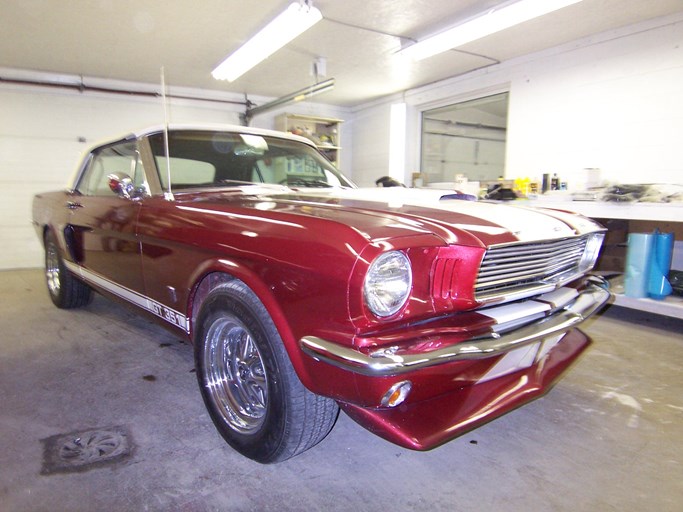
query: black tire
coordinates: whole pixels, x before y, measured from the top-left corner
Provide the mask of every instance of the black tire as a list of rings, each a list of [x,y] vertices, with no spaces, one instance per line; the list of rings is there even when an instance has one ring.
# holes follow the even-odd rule
[[[45,246],[45,271],[47,288],[51,299],[55,306],[62,309],[69,309],[78,308],[89,304],[92,299],[92,289],[84,283],[76,278],[65,266],[61,256],[58,244],[54,235],[50,230],[45,234],[44,248]]]
[[[232,280],[212,290],[202,305],[197,324],[198,328],[195,340],[195,360],[200,391],[212,420],[222,437],[239,453],[261,463],[272,463],[286,460],[314,446],[329,433],[338,415],[338,406],[333,400],[316,395],[305,388],[298,378],[285,350],[282,340],[264,306],[250,289],[240,280]]]

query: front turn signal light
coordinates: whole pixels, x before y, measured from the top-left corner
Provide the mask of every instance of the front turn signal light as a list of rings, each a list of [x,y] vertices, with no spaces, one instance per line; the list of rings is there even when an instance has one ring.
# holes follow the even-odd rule
[[[409,381],[403,381],[393,384],[382,398],[381,405],[385,407],[395,407],[403,403],[408,396],[412,388],[412,383]]]

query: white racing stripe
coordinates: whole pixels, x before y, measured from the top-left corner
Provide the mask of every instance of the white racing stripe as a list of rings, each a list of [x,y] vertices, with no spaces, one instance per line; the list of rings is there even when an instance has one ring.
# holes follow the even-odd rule
[[[65,266],[73,273],[78,275],[85,281],[95,286],[105,290],[139,307],[152,313],[170,323],[183,329],[184,331],[189,333],[189,322],[186,316],[152,299],[120,285],[96,273],[86,269],[74,263],[65,261]]]
[[[527,242],[573,236],[585,230],[590,231],[597,229],[595,224],[578,216],[551,211],[547,212],[530,208],[516,206],[508,203],[500,204],[461,200],[440,200],[441,197],[454,191],[431,189],[415,189],[396,187],[378,188],[340,189],[332,189],[305,191],[306,196],[334,197],[343,200],[356,200],[382,203],[382,209],[400,208],[404,206],[415,206],[451,212],[470,216],[497,225],[487,227],[474,224],[450,224],[455,227],[470,231],[481,231],[490,234],[502,234],[509,231],[520,241]]]
[[[538,342],[515,349],[506,354],[477,381],[477,384],[491,380],[514,372],[518,370],[525,369],[531,366],[535,362],[539,347],[542,343]]]
[[[515,349],[507,353],[478,380],[477,383],[485,382],[500,377],[507,375],[516,371],[528,368],[536,363],[540,363],[552,349],[556,347],[564,337],[565,333],[563,333],[532,344]]]
[[[575,288],[563,287],[529,300],[485,308],[477,311],[480,315],[486,316],[497,322],[493,327],[494,332],[500,332],[508,330],[519,325],[527,324],[533,321],[547,316],[556,310],[565,307],[578,296],[578,292]]]

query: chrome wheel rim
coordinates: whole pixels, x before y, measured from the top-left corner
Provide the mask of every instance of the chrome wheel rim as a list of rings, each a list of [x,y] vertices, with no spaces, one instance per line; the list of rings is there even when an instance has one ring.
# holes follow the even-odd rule
[[[61,287],[59,258],[57,248],[54,244],[48,244],[46,254],[46,277],[48,289],[51,295],[56,296],[58,295]]]
[[[205,387],[212,402],[228,426],[241,434],[255,433],[264,423],[267,407],[268,393],[265,369],[260,352],[247,328],[237,318],[227,317],[218,320],[212,324],[208,332],[203,361]]]

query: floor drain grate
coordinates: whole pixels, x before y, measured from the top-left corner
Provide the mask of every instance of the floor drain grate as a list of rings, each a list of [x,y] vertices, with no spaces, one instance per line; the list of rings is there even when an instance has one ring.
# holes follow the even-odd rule
[[[42,474],[48,474],[62,472],[69,472],[84,471],[107,464],[118,462],[128,457],[132,452],[132,443],[130,434],[124,427],[116,426],[103,429],[93,429],[65,434],[61,434],[42,440],[44,447],[44,454]]]

